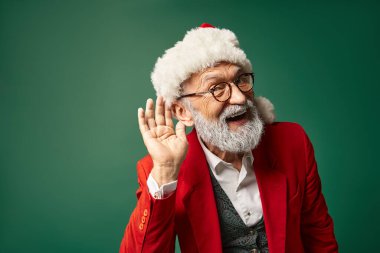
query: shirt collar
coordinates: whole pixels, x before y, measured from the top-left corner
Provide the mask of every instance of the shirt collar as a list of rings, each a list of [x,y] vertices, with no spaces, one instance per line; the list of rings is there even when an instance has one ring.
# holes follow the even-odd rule
[[[218,172],[220,172],[219,169],[223,169],[223,168],[228,166],[228,165],[232,166],[230,164],[224,161],[210,151],[205,145],[201,139],[198,133],[197,132],[197,136],[200,144],[205,154],[208,164],[213,171],[214,173],[219,174]],[[254,158],[253,157],[252,152],[249,151],[244,153],[244,155],[242,159],[243,164],[247,167],[251,167],[253,163]],[[221,164],[223,164],[226,166],[217,166]]]

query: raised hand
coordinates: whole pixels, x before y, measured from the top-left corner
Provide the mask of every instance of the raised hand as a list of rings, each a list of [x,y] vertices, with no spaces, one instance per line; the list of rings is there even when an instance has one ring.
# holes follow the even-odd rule
[[[162,97],[160,95],[156,101],[156,107],[154,110],[154,104],[152,99],[148,99],[146,103],[146,108],[145,112],[142,108],[138,108],[138,118],[139,128],[143,138],[144,143],[153,161],[154,165],[151,174],[160,187],[163,184],[177,180],[179,169],[186,155],[188,145],[185,130],[185,125],[180,122],[177,123],[175,130],[173,125],[171,110],[165,104]]]

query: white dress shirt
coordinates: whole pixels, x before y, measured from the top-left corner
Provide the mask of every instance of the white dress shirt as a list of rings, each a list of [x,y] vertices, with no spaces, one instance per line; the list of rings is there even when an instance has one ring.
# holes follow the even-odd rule
[[[213,174],[233,205],[240,217],[247,226],[251,226],[257,223],[262,218],[262,208],[260,196],[255,174],[252,167],[254,159],[251,152],[245,153],[242,159],[242,166],[240,171],[236,169],[229,163],[223,161],[209,150],[207,148],[203,143],[198,136],[199,141],[204,152],[209,166]],[[177,186],[177,181],[170,182],[159,187],[157,183],[150,174],[147,181],[150,194],[156,199],[160,199],[166,196],[175,190]]]

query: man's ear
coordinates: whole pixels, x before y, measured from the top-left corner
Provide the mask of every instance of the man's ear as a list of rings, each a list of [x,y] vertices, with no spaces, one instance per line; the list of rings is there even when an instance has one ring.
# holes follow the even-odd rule
[[[190,127],[194,125],[193,118],[193,117],[191,113],[182,103],[178,101],[174,101],[172,104],[171,108],[173,116],[178,120],[184,124],[186,126]]]

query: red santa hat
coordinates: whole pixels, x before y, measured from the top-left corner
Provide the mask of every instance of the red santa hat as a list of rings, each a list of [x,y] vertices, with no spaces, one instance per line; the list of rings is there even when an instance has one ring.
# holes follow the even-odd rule
[[[239,47],[239,43],[234,33],[227,29],[220,29],[204,22],[200,27],[194,28],[187,32],[182,41],[178,41],[173,47],[166,50],[163,56],[159,57],[151,74],[151,80],[156,91],[157,95],[163,96],[169,106],[174,100],[180,96],[181,84],[193,74],[212,66],[219,62],[225,61],[236,64],[242,67],[245,72],[252,72],[252,68],[251,64],[243,50]],[[274,119],[273,106],[268,99],[262,98],[256,98],[257,102],[265,103],[257,107],[264,108],[270,111],[260,113],[265,122],[272,122]]]

